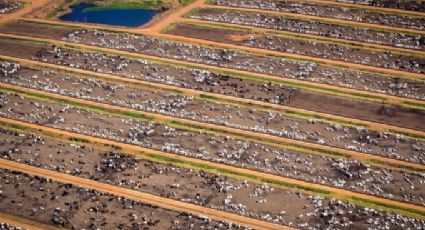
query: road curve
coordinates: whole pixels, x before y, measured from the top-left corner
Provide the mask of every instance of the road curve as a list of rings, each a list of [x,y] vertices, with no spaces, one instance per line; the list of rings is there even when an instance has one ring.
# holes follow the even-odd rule
[[[155,23],[152,24],[147,27],[142,27],[145,29],[152,31],[159,32],[167,27],[170,23],[170,21],[177,19],[175,18],[180,18],[181,16],[194,9],[200,7],[204,5],[204,0],[195,0],[195,1],[187,5],[168,14],[163,17],[158,19]]]
[[[24,1],[23,0],[24,4],[23,8],[19,9],[16,11],[8,14],[4,14],[0,15],[0,24],[5,23],[9,21],[14,20],[25,15],[34,11],[42,7],[49,2],[53,0],[27,0],[29,1]]]

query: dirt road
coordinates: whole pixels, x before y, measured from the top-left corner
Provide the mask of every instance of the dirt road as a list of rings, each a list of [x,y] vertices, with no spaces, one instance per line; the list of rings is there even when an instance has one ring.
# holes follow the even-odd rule
[[[213,219],[242,224],[257,229],[268,229],[272,230],[285,229],[292,229],[287,227],[258,220],[245,217],[230,213],[220,211],[191,204],[170,199],[164,198],[141,192],[95,181],[52,171],[10,161],[6,160],[0,159],[0,168],[16,171],[54,180],[55,181],[67,184],[73,184],[73,185],[95,190],[117,196],[122,197],[141,202],[152,204],[160,207],[177,211],[186,212],[197,215],[207,216]]]
[[[17,19],[42,7],[52,0],[28,0],[24,5],[24,7],[23,8],[9,14],[4,14],[0,16],[0,24],[6,23],[6,22]]]
[[[34,230],[58,230],[61,228],[57,228],[51,225],[47,225],[31,220],[17,216],[8,214],[3,212],[0,212],[0,222],[5,223],[7,223],[11,225],[25,229]]]
[[[180,41],[195,44],[223,48],[234,49],[261,55],[268,55],[286,58],[296,59],[306,61],[311,61],[344,68],[352,69],[381,74],[386,74],[395,77],[402,77],[414,79],[425,79],[425,75],[423,74],[384,68],[360,64],[350,63],[329,59],[296,54],[278,51],[275,51],[257,48],[218,42],[180,36],[169,34],[158,33],[146,28],[138,29],[114,29],[104,26],[90,26],[77,24],[83,28],[92,28],[123,32],[137,33],[158,38]],[[174,22],[190,22],[188,23],[199,22],[204,23],[204,21],[194,19],[178,18]],[[67,23],[53,23],[56,24],[60,24],[64,25]],[[226,24],[224,23],[215,23],[218,24]],[[2,34],[3,37],[8,35]],[[166,24],[165,20],[162,24]]]
[[[313,82],[304,81],[295,79],[284,78],[272,75],[265,74],[233,69],[231,69],[231,72],[245,76],[252,76],[256,78],[264,79],[268,81],[272,80],[289,82],[298,85],[301,89],[303,85],[307,86],[307,90],[316,91],[322,93],[331,94],[360,99],[365,100],[369,100],[369,97],[380,97],[388,103],[403,106],[406,102],[410,104],[417,104],[423,106],[417,108],[421,109],[425,105],[425,101],[417,100],[408,98],[404,98],[383,94],[375,93],[371,92],[345,88]],[[58,45],[67,45],[72,47],[76,47],[81,49],[92,50],[108,53],[127,56],[175,64],[180,64],[186,66],[190,66],[221,72],[229,72],[228,68],[219,67],[210,65],[194,63],[185,61],[148,55],[113,49],[81,44],[77,44],[58,40],[39,38],[35,38],[28,36],[6,34],[0,33],[0,37],[14,38],[28,40],[41,41]]]
[[[162,34],[154,33],[144,30],[142,32],[143,34],[153,36],[157,38],[177,40],[194,44],[219,47],[240,50],[257,54],[276,56],[280,57],[296,59],[306,61],[310,61],[327,64],[328,65],[346,68],[349,69],[355,69],[374,73],[390,75],[396,77],[403,77],[415,79],[425,79],[425,75],[423,74],[384,68],[360,64],[352,63],[317,57],[296,54],[279,51],[276,51],[244,46],[212,41],[192,38],[182,36],[167,34]],[[201,20],[181,18],[175,21],[177,22],[188,23],[205,23]],[[230,24],[224,23],[210,23],[213,24],[228,25]]]
[[[188,12],[196,8],[201,7],[204,5],[204,0],[194,0],[196,1],[186,6],[176,10],[175,11],[168,14],[164,17],[161,18],[154,23],[147,27],[144,27],[144,29],[155,32],[160,32],[168,26],[172,22],[177,19],[181,17]]]
[[[350,191],[312,183],[288,178],[260,172],[212,162],[166,153],[141,147],[89,136],[47,127],[0,117],[0,122],[16,125],[43,132],[55,134],[64,138],[72,137],[84,139],[89,141],[92,143],[107,144],[121,147],[123,151],[137,151],[143,154],[153,153],[171,157],[175,159],[180,159],[184,161],[189,161],[200,164],[204,164],[212,166],[214,168],[219,168],[247,175],[252,175],[259,179],[269,179],[297,185],[331,192],[333,197],[340,199],[348,199],[357,198],[371,201],[381,203],[389,207],[393,206],[425,212],[425,207],[393,200],[387,199]],[[12,162],[5,160],[0,160],[0,168],[5,168],[4,163],[9,164],[18,165],[17,169],[20,171],[21,165],[25,168],[33,168],[33,167]],[[86,180],[89,185],[92,183],[99,183],[93,181],[71,176],[63,175],[72,178],[72,181],[77,181],[76,185],[85,186],[78,184],[78,181],[82,180]],[[44,172],[41,176],[50,178],[49,175],[53,175],[60,174],[48,170],[38,169]],[[421,216],[415,215],[419,218],[425,219],[425,216]],[[31,172],[23,171],[33,175],[38,175]],[[171,208],[174,210],[181,210],[179,209]],[[381,206],[381,208],[386,209],[385,207]],[[219,218],[211,216],[213,218]]]
[[[23,87],[0,83],[0,88],[15,90],[42,95],[44,96],[77,103],[81,103],[90,106],[94,106],[102,108],[106,110],[115,111],[123,111],[155,118],[155,121],[161,122],[165,124],[170,121],[174,121],[188,125],[190,127],[199,127],[207,132],[210,132],[207,130],[213,130],[218,134],[227,134],[254,142],[258,142],[258,139],[271,143],[276,143],[288,148],[296,150],[306,148],[304,151],[307,149],[314,149],[320,152],[322,151],[335,152],[366,162],[371,161],[380,161],[398,167],[416,169],[420,171],[425,171],[425,165],[402,161],[370,154],[366,154],[354,151],[323,145],[286,138],[267,134],[254,132],[241,129],[233,128],[190,120],[142,111],[106,104],[75,98],[40,91]]]
[[[357,46],[360,48],[364,48],[373,49],[382,52],[389,51],[403,54],[408,55],[421,56],[425,56],[425,53],[422,51],[402,48],[361,42],[341,39],[337,38],[330,38],[317,35],[303,34],[294,32],[282,31],[276,31],[271,29],[259,28],[255,28],[247,26],[241,25],[233,25],[233,27],[239,27],[239,28],[251,30],[257,33],[275,33],[279,35],[284,35],[296,38],[309,39],[326,42],[331,42],[333,43],[351,46]],[[78,27],[90,29],[108,29],[112,31],[133,33],[138,34],[143,34],[145,30],[141,28],[136,29],[121,27],[114,26],[110,26],[106,27],[101,25],[95,24],[85,23],[58,21],[42,19],[28,18],[20,18],[20,20],[31,22],[44,23],[54,25],[60,25]],[[216,22],[208,22],[204,21],[202,24],[220,25],[220,23]]]
[[[367,200],[372,207],[371,203],[377,202],[391,210],[425,219],[422,214],[416,214],[425,212],[425,207],[350,191],[250,170],[176,155],[168,153],[94,137],[74,133],[0,117],[0,122],[21,126],[38,131],[59,135],[63,138],[75,137],[88,140],[93,143],[107,144],[121,147],[125,151],[136,151],[145,154],[156,154],[210,166],[256,177],[260,181],[268,179],[331,192],[332,197],[351,200],[355,198]],[[156,196],[124,188],[30,166],[18,163],[0,159],[0,168],[18,171],[63,182],[112,194],[178,211],[183,211],[198,215],[205,215],[214,219],[234,222],[260,229],[291,229],[286,227],[233,214]],[[159,38],[177,40],[194,44],[213,46],[235,49],[262,55],[274,55],[316,62],[377,73],[383,73],[398,77],[418,79],[425,79],[425,75],[401,71],[349,63],[327,59],[266,50],[165,34],[160,33],[173,23],[180,22],[198,23],[202,21],[181,18],[187,13],[196,8],[205,6],[205,0],[197,0],[193,3],[171,12],[156,22],[145,28],[130,29],[105,26],[70,23],[31,19],[25,19],[31,21],[46,22],[50,24],[80,26],[84,28],[94,28],[142,34]],[[342,153],[355,159],[366,162],[373,161],[385,162],[391,165],[424,171],[425,166],[408,162],[305,142],[259,133],[173,117],[139,111],[126,108],[58,95],[1,83],[1,88],[22,90],[74,102],[82,103],[87,106],[94,105],[108,110],[121,111],[126,111],[154,117],[159,121],[176,121],[191,125],[198,126],[205,130],[211,129],[237,136],[241,136],[254,140],[258,138],[271,142],[286,145],[298,146]],[[217,94],[130,79],[44,63],[29,60],[0,56],[3,59],[16,61],[24,65],[31,66],[46,67],[132,83],[156,86],[161,88],[177,90],[188,95],[208,95],[225,100],[230,103],[236,102],[241,104],[273,109],[280,112],[294,111],[312,115],[318,115],[326,118],[342,120],[366,125],[370,128],[382,131],[392,130],[425,136],[424,132],[371,122],[309,111],[295,108]],[[123,55],[128,55],[156,61],[186,65],[218,71],[229,71],[224,68],[122,51],[47,39],[41,39],[24,36],[0,34],[4,37],[45,41],[61,45],[68,45],[80,48]],[[338,87],[322,84],[291,79],[283,79],[290,83],[323,88],[319,91],[327,94],[326,90],[338,90],[344,92],[346,97],[357,94],[382,97],[394,104],[401,104],[408,102],[425,105],[424,101],[416,100],[369,92]],[[425,35],[425,31],[419,31],[372,24],[286,13],[277,13],[283,16],[289,16],[309,20],[318,20],[326,22],[337,23],[402,32],[412,32]],[[418,55],[424,55],[424,52],[399,48],[355,42],[341,39],[329,39],[318,36],[282,32],[281,34],[339,42],[345,44],[365,45],[367,47]],[[57,229],[51,226],[47,226],[18,217],[5,214],[0,212],[0,221],[31,229]],[[45,5],[50,0],[30,0],[31,4],[20,10],[11,14],[0,16],[0,24],[17,19]],[[424,16],[425,13],[356,5],[358,8]],[[235,73],[273,80],[282,80],[282,77],[236,70],[231,70]],[[354,4],[340,3],[318,0],[301,0],[306,1],[345,6],[352,6]],[[246,11],[261,13],[276,13],[268,11],[244,9]],[[236,9],[231,7],[207,6],[213,8]]]
[[[177,86],[166,85],[134,79],[121,77],[113,75],[88,71],[84,70],[35,61],[31,60],[16,58],[0,55],[0,59],[6,60],[18,63],[23,66],[35,68],[48,68],[65,71],[73,73],[92,76],[127,83],[138,84],[155,87],[162,89],[180,92],[188,96],[194,96],[205,95],[222,100],[230,104],[239,104],[247,106],[251,106],[253,105],[268,110],[274,110],[284,114],[289,111],[292,112],[306,114],[313,116],[317,116],[325,119],[345,121],[349,123],[358,124],[373,130],[385,132],[395,131],[412,134],[418,136],[423,136],[425,139],[425,132],[404,128],[378,123],[332,115],[328,114],[313,112],[308,110],[293,108],[287,106],[274,104],[248,99],[241,98],[206,92],[185,88],[175,87]]]
[[[309,2],[318,3],[324,5],[328,5],[346,7],[356,8],[368,10],[373,11],[378,11],[397,14],[403,14],[407,15],[425,17],[425,13],[423,12],[405,10],[393,8],[386,8],[382,7],[365,5],[348,3],[342,2],[338,2],[330,0],[298,0],[296,1],[303,2]]]
[[[340,25],[346,25],[350,26],[367,28],[393,32],[406,33],[411,33],[421,35],[425,35],[425,31],[421,30],[412,29],[381,25],[379,24],[375,24],[353,21],[345,20],[341,19],[327,18],[316,16],[306,15],[302,14],[281,12],[266,10],[246,8],[231,7],[227,6],[209,5],[203,6],[205,7],[214,9],[231,10],[239,10],[247,12],[263,14],[267,14],[286,17],[303,20],[310,21],[319,21],[319,22],[335,24]]]

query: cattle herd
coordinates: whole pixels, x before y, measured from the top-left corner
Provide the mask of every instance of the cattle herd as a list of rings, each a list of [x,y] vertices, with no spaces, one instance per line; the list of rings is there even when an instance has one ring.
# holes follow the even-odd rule
[[[41,9],[35,8],[27,15],[12,17],[38,1],[0,0],[0,144],[0,229],[264,229],[425,229],[425,6],[422,0],[389,1],[301,0],[197,0],[161,15],[148,26],[135,29],[120,27],[64,23],[54,18],[34,19],[32,15]],[[156,31],[155,26],[165,22],[166,26]]]

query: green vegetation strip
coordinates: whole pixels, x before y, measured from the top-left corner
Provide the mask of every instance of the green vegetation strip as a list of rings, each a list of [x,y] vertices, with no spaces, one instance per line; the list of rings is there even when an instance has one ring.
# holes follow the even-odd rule
[[[203,163],[194,162],[189,160],[178,159],[173,157],[167,156],[160,153],[153,153],[125,152],[125,151],[121,153],[127,154],[157,163],[167,164],[188,169],[200,170],[209,173],[220,173],[230,178],[243,179],[256,183],[267,183],[274,187],[281,188],[285,188],[309,194],[318,195],[328,198],[338,197],[337,199],[355,204],[360,206],[378,208],[397,213],[399,213],[416,218],[425,219],[425,212],[416,209],[401,207],[396,205],[388,204],[367,199],[360,198],[353,196],[347,197],[343,195],[336,194],[328,190],[288,182],[281,180],[261,177],[261,178],[249,173],[242,173],[235,170],[228,169]],[[63,142],[62,135],[56,134],[38,130],[21,125],[11,124],[6,122],[0,121],[0,128],[11,129],[17,131],[35,131],[40,133],[43,135],[50,134],[47,136]],[[86,139],[70,137],[67,139],[74,142],[85,144],[89,142]],[[119,146],[106,144],[105,146],[120,150],[123,148]]]
[[[194,2],[196,0],[178,0],[179,2],[182,6],[186,6]]]
[[[83,109],[99,112],[104,114],[108,114],[117,115],[123,117],[129,117],[146,121],[153,121],[156,119],[153,117],[144,115],[144,114],[129,112],[130,111],[115,110],[109,109],[99,106],[92,105],[88,105],[84,103],[75,102],[64,99],[60,99],[50,96],[42,94],[30,92],[18,89],[8,89],[0,88],[0,92],[9,93],[15,93],[23,95],[47,102],[51,103],[64,104],[78,108]]]
[[[416,214],[414,215],[419,217],[417,218],[425,219],[425,211],[423,211],[415,209],[403,207],[391,204],[384,203],[377,201],[351,196],[349,199],[356,203],[360,204],[362,206],[375,206],[389,210],[396,210],[403,213],[407,213]]]
[[[316,119],[321,121],[355,127],[368,128],[369,126],[365,124],[334,118],[330,118],[322,116],[315,114],[311,114],[294,111],[287,109],[286,108],[285,112],[278,112],[285,116],[296,118],[299,118],[305,120],[312,119]],[[230,100],[232,99],[223,99],[210,95],[202,94],[198,94],[194,99],[203,100],[207,100],[215,103],[219,103],[230,104],[236,106],[260,110],[264,112],[273,112],[274,109],[266,106],[260,105],[255,105],[251,103],[246,103]]]
[[[238,133],[228,132],[224,130],[220,130],[216,129],[203,127],[196,125],[192,124],[188,124],[173,120],[168,120],[165,124],[169,126],[177,129],[193,131],[200,132],[208,132],[213,135],[222,136],[230,135],[239,139],[243,139],[256,142],[262,144],[264,144],[280,148],[284,147],[286,148],[290,148],[292,147],[297,149],[297,151],[302,151],[307,153],[314,154],[327,155],[333,157],[338,157],[351,158],[351,156],[337,152],[325,150],[324,149],[314,148],[304,146],[297,144],[288,144],[282,145],[274,142],[268,141],[258,137],[241,134]]]
[[[400,172],[407,172],[405,171],[412,173],[425,173],[425,170],[411,167],[409,166],[405,166],[401,167],[397,165],[393,165],[388,163],[388,162],[383,161],[374,159],[372,159],[367,162],[367,163],[379,167],[384,168],[388,168],[391,170],[396,170]]]
[[[368,9],[361,6],[363,5],[346,5],[340,6],[342,5],[337,2],[325,1],[323,3],[319,2],[314,2],[314,4],[318,4],[323,6],[326,7],[340,7],[353,9],[366,11],[367,12],[373,12],[391,15],[404,16],[408,17],[421,18],[425,18],[422,16],[418,16],[420,15],[415,14],[415,12],[408,13],[394,12],[383,10],[376,8],[372,9]],[[205,4],[210,5],[225,6],[227,5],[221,5],[213,4],[213,0],[206,0]],[[237,6],[237,8],[248,9],[252,9],[248,7]],[[276,3],[282,2],[284,0],[275,0]],[[297,0],[292,2],[297,2],[298,4]],[[390,9],[391,11],[391,8],[387,8],[385,9]]]
[[[326,94],[343,96],[348,97],[360,99],[373,102],[391,104],[399,105],[405,107],[418,109],[425,110],[425,104],[414,103],[406,101],[402,101],[399,103],[394,103],[386,98],[381,96],[371,95],[367,93],[350,92],[342,89],[330,89],[326,87],[318,86],[302,83],[295,83],[285,80],[285,78],[279,79],[272,79],[261,77],[256,76],[252,74],[243,74],[228,70],[223,71],[213,70],[209,68],[202,68],[212,73],[225,75],[234,78],[239,78],[257,81],[257,82],[270,83],[312,91]],[[121,56],[133,59],[143,59],[151,62],[151,63],[171,66],[179,68],[191,68],[200,69],[196,65],[190,64],[177,64],[170,61],[160,61],[145,57],[141,58],[136,55],[128,55],[119,54],[112,52],[101,51],[101,53],[105,54],[109,56]],[[99,49],[95,47],[89,49],[85,48],[82,48],[75,44],[68,44],[61,46],[68,49],[72,49],[78,51],[85,51],[95,53],[99,53]],[[264,56],[264,55],[253,54],[248,52],[244,52],[253,55],[260,56]],[[28,41],[39,41],[36,39],[33,40],[29,39],[25,39]],[[218,48],[213,46],[207,46],[205,47]],[[278,57],[273,55],[265,55],[265,56],[269,56]],[[26,40],[24,39],[14,39],[17,40]],[[44,43],[52,44],[48,42]]]
[[[239,32],[247,34],[267,35],[271,35],[283,38],[294,39],[307,42],[314,42],[323,44],[332,45],[338,45],[354,49],[362,49],[374,52],[388,52],[388,50],[382,48],[376,47],[372,45],[360,43],[354,43],[348,40],[344,41],[339,41],[331,40],[323,38],[323,39],[307,37],[303,34],[288,34],[284,31],[276,31],[271,29],[263,28],[248,28],[244,25],[232,24],[224,24],[219,22],[207,21],[202,22],[196,21],[197,22],[186,21],[188,22],[172,23],[167,27],[160,32],[165,33],[170,33],[174,29],[178,28],[178,25],[189,25],[197,27],[210,28],[215,29],[226,30],[234,32]],[[404,56],[413,57],[425,58],[425,54],[421,53],[404,52],[393,50],[390,53]],[[326,63],[322,63],[322,65],[333,66]],[[293,59],[301,61],[305,59]],[[290,58],[283,55],[281,57]]]
[[[286,143],[284,144],[254,136],[231,132],[219,129],[203,127],[199,125],[185,123],[174,120],[171,118],[165,121],[159,121],[154,117],[130,111],[124,111],[117,109],[110,109],[99,106],[92,105],[88,105],[84,103],[75,102],[64,99],[59,99],[52,96],[30,92],[18,89],[8,89],[0,88],[0,92],[11,93],[16,93],[51,103],[66,104],[77,108],[84,109],[111,115],[137,119],[149,122],[155,121],[174,128],[187,131],[198,132],[207,132],[211,135],[220,136],[224,136],[228,135],[238,139],[250,141],[278,148],[289,149],[296,151],[305,153],[331,157],[334,158],[352,158],[352,156],[338,152],[324,149],[306,146],[300,144]],[[400,169],[405,169],[418,172],[418,169],[402,166],[394,166]],[[384,166],[389,165],[382,162],[376,161],[373,163]]]
[[[156,10],[160,10],[163,5],[163,1],[161,0],[141,0],[143,1],[131,2],[113,2],[95,6],[84,9],[83,12],[97,11],[110,10],[126,10],[135,9]]]
[[[405,136],[416,139],[420,140],[425,141],[425,136],[423,135],[411,133],[406,132],[397,130],[389,129],[391,130],[388,130],[390,133],[397,134]]]
[[[70,6],[77,4],[81,1],[79,0],[64,0],[59,6],[48,12],[48,13],[46,16],[47,19],[49,19],[57,17],[62,13],[67,11],[68,9],[69,11]]]
[[[386,29],[380,28],[372,27],[365,25],[359,26],[343,22],[330,22],[326,20],[326,18],[309,19],[301,18],[291,15],[282,15],[282,14],[278,12],[261,13],[254,12],[250,12],[240,8],[228,9],[222,8],[224,9],[214,8],[206,6],[201,8],[203,10],[220,11],[224,12],[227,11],[240,13],[245,14],[260,14],[269,16],[274,17],[291,19],[300,21],[313,22],[319,22],[317,23],[333,26],[337,25],[338,26],[348,27],[353,28],[365,28],[379,32],[390,32],[397,33],[414,36],[423,36],[422,34],[406,31],[401,31],[397,30],[397,27],[395,27],[390,29],[384,28]],[[182,16],[184,17],[188,17],[194,14],[194,13],[190,14],[186,14]],[[196,11],[192,11],[196,13],[198,12]],[[257,26],[253,26],[251,27],[255,27]],[[198,11],[200,10],[199,8]]]

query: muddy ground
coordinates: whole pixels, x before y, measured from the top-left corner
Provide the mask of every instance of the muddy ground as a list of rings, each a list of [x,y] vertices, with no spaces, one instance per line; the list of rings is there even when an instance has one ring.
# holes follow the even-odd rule
[[[324,184],[389,198],[425,205],[421,192],[425,187],[423,174],[409,173],[393,170],[386,170],[361,163],[353,160],[312,155],[255,143],[226,136],[217,136],[200,132],[187,131],[162,124],[97,113],[85,110],[76,109],[69,106],[49,103],[10,94],[2,94],[2,116],[10,118],[92,136],[130,144],[171,153],[260,171],[307,181]]]
[[[425,29],[425,18],[394,14],[368,10],[364,9],[331,5],[326,3],[321,4],[316,2],[283,1],[275,0],[234,0],[230,1],[224,0],[213,0],[210,4],[236,7],[249,8],[293,13],[330,18],[349,20],[367,23],[379,24],[384,25],[397,27],[417,29],[421,30]]]
[[[228,23],[272,29],[286,31],[317,35],[328,37],[385,45],[412,49],[425,50],[425,37],[421,35],[416,35],[398,32],[390,32],[372,29],[333,24],[329,24],[324,22],[303,20],[287,17],[237,11],[225,10],[208,8],[204,8],[188,16],[189,18]]]
[[[188,44],[155,39],[140,35],[89,30],[90,31],[78,30],[67,27],[46,25],[21,21],[14,23],[7,24],[0,28],[1,32],[25,35],[45,38],[65,40],[69,42],[86,44],[169,58],[229,68],[273,75],[283,77],[316,82],[344,87],[416,99],[425,100],[425,94],[423,88],[423,81],[414,81],[354,70],[338,68],[319,64],[312,62],[298,61],[287,59],[261,56],[245,53],[239,51],[195,46]],[[231,43],[241,43],[243,39],[247,39],[246,34],[236,33],[229,30],[224,32],[223,41]],[[201,35],[193,34],[189,31],[190,36],[204,36],[207,31],[198,31]],[[250,40],[245,45],[252,45]],[[367,57],[361,60],[368,61]],[[228,34],[231,39],[227,39]]]
[[[70,184],[65,184],[42,178],[7,170],[0,169],[1,194],[0,199],[0,206],[3,212],[34,220],[46,224],[50,224],[58,227],[70,229],[146,229],[198,229],[203,228],[208,229],[212,228],[216,229],[228,229],[228,224],[222,223],[216,221],[205,219],[187,214],[169,210],[148,204],[110,195],[93,190],[77,187]]]
[[[242,181],[171,166],[159,164],[121,154],[115,151],[102,152],[85,144],[66,143],[44,138],[35,134],[26,134],[0,129],[0,134],[3,138],[1,149],[5,149],[2,157],[11,160],[64,173],[91,179],[157,195],[248,216],[303,229],[310,227],[330,226],[340,229],[365,228],[369,227],[374,228],[381,224],[399,228],[399,222],[390,223],[390,219],[403,219],[404,226],[421,227],[425,222],[374,210],[358,207],[335,200],[324,199],[317,196],[311,196],[281,189],[272,188],[265,184],[258,185]],[[6,183],[0,187],[3,192],[0,198],[0,205],[6,207],[3,211],[30,218],[36,218],[46,223],[63,226],[88,224],[105,228],[116,225],[133,226],[140,226],[140,222],[153,226],[166,227],[169,222],[177,224],[181,227],[191,224],[198,225],[208,224],[217,226],[216,222],[190,217],[184,214],[170,215],[171,211],[134,202],[121,198],[121,205],[116,205],[115,197],[89,190],[78,189],[74,191],[75,186],[67,185],[53,187],[57,183],[34,177],[29,177],[30,189],[26,185],[26,175],[1,171],[0,178]],[[9,196],[11,187],[19,188],[13,202]],[[87,218],[81,215],[87,215],[99,217],[83,223],[77,223]],[[60,202],[53,205],[43,203],[52,199]],[[26,201],[31,197],[37,197],[37,203]],[[148,210],[154,210],[156,215],[145,215]],[[382,219],[377,222],[369,220],[378,216]],[[104,196],[109,197],[107,206],[103,201]],[[49,195],[41,195],[45,190],[48,186]],[[45,182],[41,184],[37,183],[37,179]],[[16,181],[22,182],[16,187]]]
[[[221,42],[271,50],[311,56],[336,60],[341,61],[393,69],[418,73],[425,73],[425,58],[415,57],[389,53],[391,52],[379,52],[366,49],[352,48],[335,44],[330,44],[290,38],[286,38],[282,36],[269,35],[263,34],[253,34],[236,30],[216,28],[191,24],[179,24],[167,33],[181,36]],[[423,81],[416,84],[424,85]],[[219,33],[222,36],[212,36]]]
[[[18,42],[13,40],[1,39],[0,52],[5,55],[26,58],[32,58],[40,61],[93,71],[100,72],[149,81],[206,91],[253,99],[278,104],[284,104],[289,106],[338,115],[400,126],[414,129],[425,130],[422,122],[424,114],[422,110],[376,103],[302,90],[244,79],[235,78],[224,75],[218,75],[204,70],[184,69],[168,66],[155,64],[142,60],[133,60],[122,57],[110,57],[99,54],[86,53],[55,47],[48,47],[32,43]],[[267,97],[256,96],[261,90]],[[221,88],[224,90],[213,90]]]
[[[425,143],[386,133],[322,122],[314,119],[302,119],[287,115],[248,108],[222,104],[203,99],[183,96],[174,92],[160,91],[149,88],[142,88],[115,82],[110,82],[99,79],[60,73],[50,70],[39,70],[24,68],[20,69],[13,74],[5,74],[18,65],[6,62],[0,62],[0,81],[7,83],[52,93],[130,108],[142,111],[157,113],[182,118],[264,133],[314,143],[352,150],[360,152],[399,159],[421,164],[425,164],[425,159],[422,155],[425,150]]]
[[[344,2],[358,4],[363,5],[376,6],[388,8],[393,8],[398,9],[409,10],[414,11],[425,12],[425,2],[420,0],[334,0],[332,1],[340,2]]]

